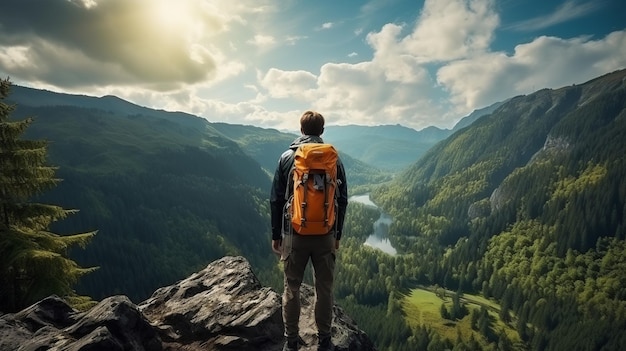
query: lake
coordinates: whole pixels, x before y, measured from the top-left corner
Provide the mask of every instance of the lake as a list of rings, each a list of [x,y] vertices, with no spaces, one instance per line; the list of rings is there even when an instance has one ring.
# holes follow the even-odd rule
[[[364,244],[373,247],[391,255],[396,255],[397,253],[396,249],[391,244],[388,238],[389,227],[392,222],[392,217],[380,210],[380,217],[373,223],[373,232],[369,235]],[[368,193],[364,195],[358,195],[350,197],[349,201],[359,202],[367,206],[378,208],[378,207],[370,198]]]

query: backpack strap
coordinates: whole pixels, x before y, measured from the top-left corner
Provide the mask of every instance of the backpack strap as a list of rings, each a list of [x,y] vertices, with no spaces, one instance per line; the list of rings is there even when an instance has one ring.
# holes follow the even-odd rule
[[[328,215],[329,200],[328,197],[328,185],[331,183],[330,178],[330,174],[326,172],[325,176],[326,180],[325,178],[324,193],[324,222],[326,227],[328,227],[328,220],[329,222]]]
[[[302,227],[306,227],[306,214],[305,216],[307,204],[306,202],[307,196],[306,196],[308,185],[307,187],[307,182],[309,177],[309,173],[308,172],[303,174],[302,178],[299,185],[297,186],[302,186],[303,188],[303,200],[301,204],[302,211],[301,224]]]
[[[334,183],[332,179],[328,181],[333,183],[335,187],[334,196],[332,200],[333,202],[334,200],[335,210],[335,220],[333,225],[334,231],[333,236],[334,234],[335,238],[337,237],[338,223],[339,222],[338,217],[338,197],[339,187],[342,183],[341,179],[337,178]]]
[[[293,174],[295,170],[295,166],[292,166],[288,174],[287,181],[284,198],[287,202],[292,194],[291,193],[293,189]]]

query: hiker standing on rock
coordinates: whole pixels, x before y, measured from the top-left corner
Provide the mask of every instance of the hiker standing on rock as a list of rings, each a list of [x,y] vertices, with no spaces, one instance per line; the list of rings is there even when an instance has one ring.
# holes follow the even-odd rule
[[[319,112],[307,111],[300,117],[301,134],[281,156],[274,177],[270,196],[272,235],[272,250],[281,256],[284,266],[283,316],[286,340],[283,351],[299,350],[300,287],[309,258],[313,264],[316,297],[315,310],[315,320],[318,331],[318,351],[332,350],[331,331],[333,300],[333,286],[336,251],[339,247],[348,198],[346,177],[344,167],[333,146],[324,142],[321,136],[324,130],[324,118]]]

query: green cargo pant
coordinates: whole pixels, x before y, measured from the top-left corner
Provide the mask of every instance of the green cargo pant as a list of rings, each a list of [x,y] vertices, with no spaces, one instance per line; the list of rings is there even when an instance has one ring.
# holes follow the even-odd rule
[[[333,288],[335,261],[335,238],[332,233],[325,235],[304,235],[292,234],[291,249],[284,247],[284,282],[283,305],[283,319],[285,326],[285,337],[290,338],[297,337],[299,332],[300,302],[300,289],[305,269],[310,258],[313,265],[316,297],[315,306],[315,320],[319,335],[330,335],[331,331],[333,300]]]

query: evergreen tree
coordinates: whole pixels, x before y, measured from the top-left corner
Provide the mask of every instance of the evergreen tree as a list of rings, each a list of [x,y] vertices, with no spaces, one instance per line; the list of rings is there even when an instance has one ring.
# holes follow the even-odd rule
[[[452,319],[451,316],[444,303],[442,303],[440,309],[440,314],[442,318],[447,319]]]
[[[67,249],[77,244],[83,248],[96,232],[62,236],[49,231],[50,224],[63,218],[77,211],[64,209],[58,206],[34,202],[32,198],[57,185],[60,180],[54,177],[56,169],[46,165],[47,145],[45,141],[21,140],[21,136],[33,120],[29,118],[19,121],[12,121],[8,118],[15,107],[4,102],[9,93],[10,87],[10,79],[0,80],[0,288],[0,312],[11,312],[19,310],[51,294],[68,297],[75,296],[72,287],[81,276],[95,269],[78,267],[77,263],[67,257]]]

